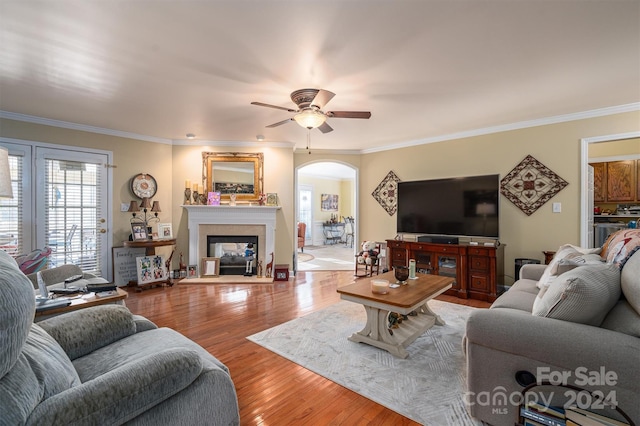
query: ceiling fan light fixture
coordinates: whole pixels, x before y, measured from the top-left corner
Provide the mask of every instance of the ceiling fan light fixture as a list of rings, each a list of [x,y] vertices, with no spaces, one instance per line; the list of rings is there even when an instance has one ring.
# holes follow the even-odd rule
[[[305,109],[293,117],[296,122],[301,126],[308,129],[316,128],[320,126],[325,122],[327,117],[322,113],[312,109]]]

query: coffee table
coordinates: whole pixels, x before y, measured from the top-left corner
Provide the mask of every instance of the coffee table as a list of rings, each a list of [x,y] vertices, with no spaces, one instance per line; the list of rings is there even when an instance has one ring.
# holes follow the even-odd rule
[[[364,343],[383,349],[400,358],[406,358],[408,354],[406,348],[421,335],[435,324],[444,325],[444,321],[429,308],[427,302],[451,288],[454,280],[450,277],[425,274],[417,274],[417,279],[408,281],[408,283],[397,288],[390,288],[388,294],[374,294],[371,290],[371,279],[386,279],[392,283],[396,281],[392,271],[367,279],[361,279],[355,283],[337,289],[341,299],[362,304],[366,312],[367,318],[366,324],[362,330],[353,334],[348,338],[350,341]],[[390,312],[406,315],[414,311],[418,314],[402,322],[399,327],[391,332],[388,327],[388,316]]]
[[[112,295],[98,296],[94,293],[73,295],[61,297],[68,297],[72,300],[70,305],[35,312],[35,321],[40,321],[55,315],[99,305],[115,303],[123,300],[128,297],[128,293],[120,288],[117,288]]]

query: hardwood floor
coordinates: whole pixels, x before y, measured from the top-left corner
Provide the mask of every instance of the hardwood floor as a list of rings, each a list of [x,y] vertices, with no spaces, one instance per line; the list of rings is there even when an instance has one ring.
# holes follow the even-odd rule
[[[319,272],[298,272],[297,276],[289,281],[270,284],[236,284],[232,285],[180,284],[170,287],[158,287],[140,292],[130,291],[126,304],[133,313],[143,315],[160,326],[173,328],[198,343],[229,367],[237,391],[242,425],[297,425],[302,424],[389,425],[415,425],[419,424],[312,372],[246,339],[250,335],[312,312],[322,309],[339,301],[336,288],[354,281],[353,271],[324,271]],[[464,300],[449,296],[439,296],[439,300],[479,307],[489,307],[489,303],[472,300]]]

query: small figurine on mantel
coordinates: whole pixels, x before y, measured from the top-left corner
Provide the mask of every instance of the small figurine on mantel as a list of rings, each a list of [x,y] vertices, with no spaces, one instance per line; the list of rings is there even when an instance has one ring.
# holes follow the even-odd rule
[[[262,260],[259,260],[257,266],[257,278],[262,278],[263,268],[262,264]]]
[[[260,206],[264,206],[266,201],[266,194],[262,193],[261,193],[258,201]]]
[[[246,268],[244,276],[252,276],[252,274],[253,262],[255,257],[255,253],[253,249],[253,243],[248,243],[245,250]]]

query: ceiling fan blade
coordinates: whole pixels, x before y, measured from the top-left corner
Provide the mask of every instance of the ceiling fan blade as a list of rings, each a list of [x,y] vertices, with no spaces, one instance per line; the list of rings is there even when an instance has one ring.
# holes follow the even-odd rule
[[[277,106],[273,105],[259,102],[251,102],[252,105],[254,105],[278,109],[290,112],[296,112],[298,111],[293,109]]]
[[[323,133],[327,133],[333,131],[333,128],[325,122],[317,128]]]
[[[268,125],[264,127],[271,128],[276,127],[286,123],[290,121],[294,121],[294,119],[293,118],[289,118],[284,120],[283,120],[279,122],[269,125]]]
[[[317,106],[320,110],[321,109],[336,95],[335,94],[331,92],[326,90],[320,89],[316,95],[311,103],[311,105]]]
[[[328,117],[341,118],[350,118],[369,119],[371,116],[371,112],[367,111],[330,111],[325,113]]]

